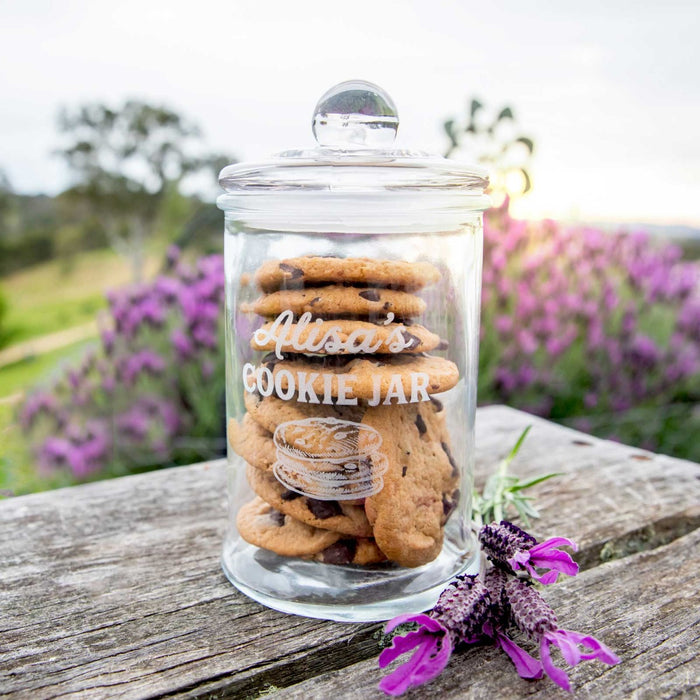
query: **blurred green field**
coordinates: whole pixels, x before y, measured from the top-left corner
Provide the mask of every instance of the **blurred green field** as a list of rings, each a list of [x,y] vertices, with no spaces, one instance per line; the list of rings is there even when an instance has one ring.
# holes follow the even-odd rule
[[[0,368],[0,491],[10,491],[15,494],[29,493],[69,485],[73,482],[68,474],[39,474],[26,448],[20,426],[16,420],[16,413],[23,392],[34,386],[49,381],[60,374],[62,367],[77,361],[90,346],[95,344],[94,340],[79,342],[41,355],[25,359]]]
[[[0,490],[10,490],[14,493],[25,493],[44,490],[70,484],[72,479],[64,474],[38,474],[26,450],[19,425],[15,421],[17,407],[24,393],[39,383],[47,382],[59,375],[63,366],[77,361],[89,346],[95,343],[95,338],[73,342],[58,339],[44,352],[32,352],[33,342],[60,331],[83,327],[94,322],[98,312],[106,307],[105,291],[130,283],[131,270],[127,261],[108,249],[79,253],[69,262],[56,260],[31,267],[3,278],[0,283],[9,304],[7,319],[9,343],[0,350],[0,379]],[[146,268],[149,277],[158,269],[160,257],[153,255],[148,261]]]
[[[86,251],[75,256],[68,266],[65,261],[55,260],[35,266],[3,278],[0,282],[9,303],[7,319],[8,346],[20,342],[77,326],[93,321],[100,310],[106,307],[105,290],[129,283],[131,272],[128,261],[109,250]],[[157,270],[160,257],[153,256],[148,259],[146,266],[147,277]]]

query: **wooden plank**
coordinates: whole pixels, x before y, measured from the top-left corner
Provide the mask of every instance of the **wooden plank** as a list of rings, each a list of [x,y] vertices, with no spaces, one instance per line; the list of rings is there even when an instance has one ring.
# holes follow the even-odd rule
[[[589,436],[513,409],[500,406],[482,409],[478,413],[476,482],[480,485],[494,468],[494,455],[506,455],[522,430],[529,425],[533,427],[511,469],[512,473],[524,477],[553,472],[562,474],[530,490],[545,517],[532,523],[531,531],[536,537],[545,538],[555,533],[575,539],[582,548],[576,558],[584,569],[610,559],[664,544],[700,526],[700,465]]]
[[[597,662],[584,662],[571,671],[570,676],[577,698],[586,699],[644,698],[660,700],[685,694],[689,697],[700,696],[700,658],[697,653],[700,636],[700,601],[698,597],[697,563],[700,557],[700,529],[668,545],[596,567],[547,589],[545,596],[557,613],[561,627],[591,634],[606,642],[623,660],[618,666],[609,667]],[[547,678],[537,681],[526,681],[519,678],[505,654],[491,647],[475,647],[455,654],[441,676],[429,685],[414,689],[404,696],[407,700],[422,698],[469,698],[475,700],[499,698],[570,698]],[[364,700],[387,697],[375,687],[382,676],[375,658],[270,694],[276,698],[291,700],[334,697],[342,689],[342,698]]]
[[[225,509],[223,464],[188,467],[5,501],[0,509],[0,548],[2,595],[0,615],[0,690],[14,697],[35,699],[62,696],[139,698],[198,687],[220,677],[243,694],[257,687],[275,667],[334,652],[325,639],[327,623],[289,616],[265,609],[237,592],[223,577],[219,564]],[[371,634],[365,628],[337,625],[333,627],[338,658],[366,658],[370,653],[364,646]]]
[[[239,698],[253,695],[271,685],[286,686],[376,655],[375,626],[334,624],[283,615],[263,608],[237,593],[220,573],[219,554],[226,518],[224,469],[221,462],[163,471],[2,501],[0,509],[0,691],[15,697],[40,698],[59,696],[142,698],[170,694],[192,696],[213,692]],[[492,407],[478,412],[478,458],[481,474],[509,449],[525,423],[536,424],[513,470],[524,475],[559,469],[567,474],[536,488],[545,515],[537,528],[542,535],[567,534],[582,540],[584,561],[594,565],[609,538],[617,544],[606,552],[626,555],[630,547],[654,547],[665,538],[677,537],[696,522],[698,498],[697,465],[655,456],[642,461],[629,458],[639,451],[597,440],[502,407]],[[637,536],[646,527],[654,532],[645,541]],[[660,539],[657,524],[670,524]],[[589,448],[575,441],[591,442]]]

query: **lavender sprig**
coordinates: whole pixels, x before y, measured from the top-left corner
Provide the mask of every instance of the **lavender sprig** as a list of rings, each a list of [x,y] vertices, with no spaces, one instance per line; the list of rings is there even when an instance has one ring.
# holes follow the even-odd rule
[[[406,652],[413,650],[413,656],[380,681],[379,688],[389,695],[400,695],[411,687],[427,683],[441,673],[448,663],[452,650],[460,645],[489,643],[503,650],[513,662],[519,675],[526,679],[538,679],[546,674],[563,689],[570,691],[571,687],[566,671],[554,665],[550,652],[550,646],[558,646],[565,662],[572,667],[583,661],[596,659],[610,665],[618,664],[620,659],[604,644],[592,636],[560,628],[556,614],[532,584],[532,578],[543,579],[536,571],[527,569],[526,578],[517,577],[513,565],[519,554],[530,553],[540,547],[540,553],[550,553],[551,575],[545,583],[554,583],[559,570],[574,576],[579,569],[568,554],[555,548],[565,543],[576,548],[574,543],[564,538],[554,538],[540,544],[530,535],[505,520],[499,525],[482,526],[479,536],[490,559],[497,564],[479,575],[460,575],[444,590],[433,609],[426,615],[402,615],[390,621],[386,628],[387,634],[408,621],[417,624],[418,628],[404,635],[395,635],[390,647],[380,654],[379,663],[381,669]],[[539,659],[533,656],[515,641],[516,634],[539,647]]]
[[[518,453],[531,428],[529,425],[521,434],[516,443],[507,456],[499,462],[496,472],[487,480],[482,495],[475,489],[473,495],[473,518],[477,528],[488,522],[503,520],[513,508],[527,527],[530,523],[529,518],[538,518],[539,514],[532,504],[532,498],[522,494],[524,490],[560,474],[551,473],[538,476],[523,482],[519,478],[508,473],[509,466]]]

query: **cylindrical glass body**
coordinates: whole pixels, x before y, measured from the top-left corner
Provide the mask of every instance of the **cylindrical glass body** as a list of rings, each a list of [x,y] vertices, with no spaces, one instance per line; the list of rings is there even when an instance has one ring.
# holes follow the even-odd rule
[[[225,254],[229,523],[223,550],[223,568],[230,581],[247,595],[275,609],[320,618],[354,621],[382,619],[431,607],[450,578],[474,565],[476,546],[470,530],[482,250],[482,203],[469,207],[455,193],[450,199],[406,192],[335,194],[323,192],[223,195],[218,204],[226,211]]]

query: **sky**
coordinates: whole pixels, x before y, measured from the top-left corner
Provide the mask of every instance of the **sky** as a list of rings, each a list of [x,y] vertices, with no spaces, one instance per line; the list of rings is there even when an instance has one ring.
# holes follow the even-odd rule
[[[508,103],[514,110],[520,131],[534,138],[536,149],[531,168],[533,192],[517,204],[516,214],[531,218],[549,217],[587,221],[638,222],[700,226],[700,2],[630,0],[578,3],[550,1],[480,3],[456,0],[330,2],[317,0],[201,0],[194,2],[75,0],[0,0],[0,166],[17,192],[53,194],[69,184],[69,173],[52,151],[61,145],[55,124],[58,109],[98,100],[117,106],[129,97],[167,105],[201,125],[207,150],[234,154],[239,160],[258,160],[283,149],[313,145],[310,118],[319,96],[334,83],[353,78],[369,79],[387,90],[399,109],[400,125],[397,146],[439,152],[447,146],[441,126],[445,118],[461,117],[473,96],[495,110]]]

